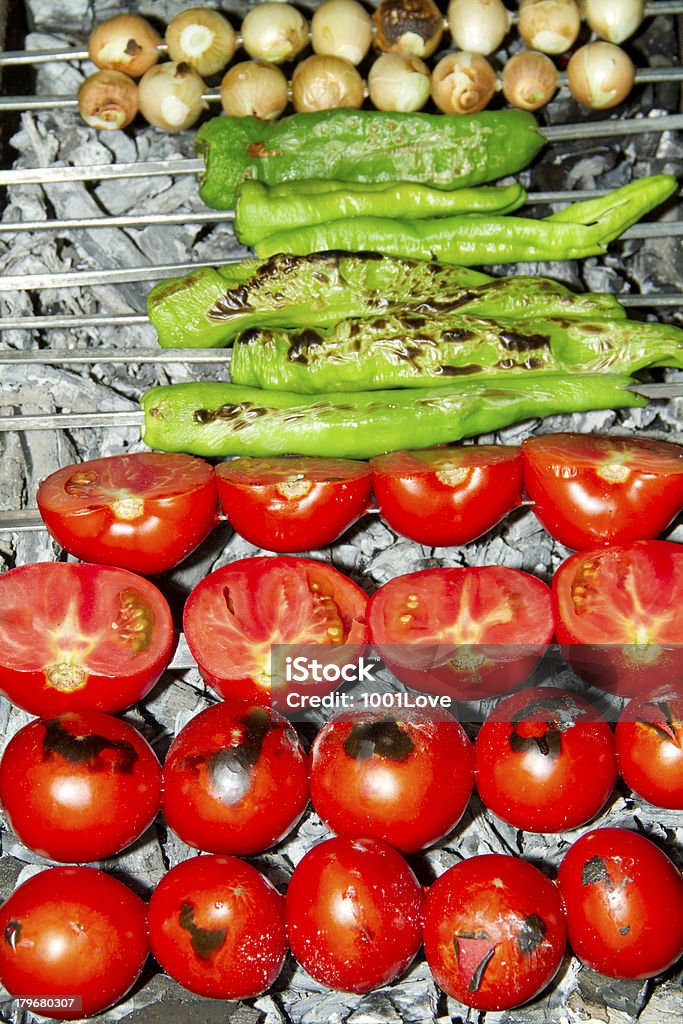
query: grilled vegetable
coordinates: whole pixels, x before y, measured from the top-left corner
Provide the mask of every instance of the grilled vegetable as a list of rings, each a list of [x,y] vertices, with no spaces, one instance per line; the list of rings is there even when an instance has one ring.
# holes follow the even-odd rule
[[[485,381],[463,381],[451,387],[431,388],[418,393],[408,389],[349,393],[342,396],[314,395],[306,399],[288,392],[270,392],[236,385],[208,382],[181,383],[152,388],[141,397],[144,416],[143,440],[149,447],[167,451],[179,451],[209,457],[239,455],[259,456],[292,454],[365,458],[395,450],[425,448],[492,431],[526,418],[596,409],[647,405],[646,400],[625,389],[633,380],[624,375],[570,375],[548,374],[536,376],[532,389],[526,379],[492,377]]]
[[[487,319],[447,312],[435,317],[411,312],[365,320],[345,320],[328,329],[307,328],[292,332],[264,328],[247,330],[236,338],[229,372],[235,384],[307,393],[409,387],[422,388],[450,382],[457,384],[464,376],[521,375],[531,383],[539,373],[595,373],[612,372],[633,373],[645,367],[664,366],[683,368],[683,331],[670,325],[617,320],[519,319]]]
[[[238,184],[245,179],[255,179],[271,185],[297,179],[329,179],[351,182],[417,181],[447,189],[467,187],[495,180],[525,168],[545,143],[533,115],[525,111],[510,110],[465,116],[340,109],[292,115],[271,124],[251,117],[232,118],[224,116],[211,119],[197,131],[196,147],[206,166],[200,181],[200,196],[208,206],[218,209],[232,209]]]
[[[496,279],[470,269],[394,259],[370,253],[323,252],[304,257],[277,255],[266,261],[251,259],[216,269],[200,268],[183,277],[163,281],[152,289],[148,298],[148,314],[163,347],[219,347],[230,343],[237,334],[251,326],[294,328],[331,325],[348,317],[362,317],[411,309],[437,316],[457,310],[495,317],[553,316],[619,319],[627,315],[615,297],[608,294],[576,295],[563,285],[547,279],[524,276]]]

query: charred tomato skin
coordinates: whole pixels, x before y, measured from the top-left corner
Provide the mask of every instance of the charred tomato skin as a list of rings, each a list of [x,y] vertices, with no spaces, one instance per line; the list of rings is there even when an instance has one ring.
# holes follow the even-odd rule
[[[593,969],[610,977],[645,979],[661,973],[676,962],[683,952],[683,879],[673,862],[653,842],[639,834],[622,828],[599,828],[584,834],[568,850],[559,867],[557,881],[566,909],[569,942],[576,956]]]
[[[140,975],[149,951],[145,903],[123,883],[99,870],[87,867],[56,867],[47,869],[31,877],[17,888],[0,908],[0,981],[11,995],[81,996],[82,1009],[50,1008],[50,1016],[60,1019],[78,1019],[98,1013],[117,1003],[130,989]]]
[[[372,838],[353,840],[337,837],[318,843],[306,853],[293,872],[286,895],[288,931],[291,950],[298,962],[314,979],[331,988],[354,993],[365,993],[398,978],[414,959],[421,944],[423,892],[411,869],[399,853],[387,844]]]
[[[623,710],[617,723],[615,732],[619,769],[624,780],[631,790],[648,802],[658,807],[683,810],[683,684],[677,687],[663,686],[630,701]]]
[[[267,878],[253,867],[235,857],[206,855],[182,861],[165,874],[155,889],[150,900],[148,918],[150,942],[153,956],[167,973],[189,991],[202,996],[221,999],[247,999],[263,993],[274,983],[284,963],[287,947],[284,900]]]
[[[236,700],[226,700],[201,711],[180,731],[170,747],[163,768],[164,790],[162,809],[166,822],[183,841],[196,848],[216,853],[246,856],[263,851],[283,839],[299,820],[308,803],[308,761],[295,730],[287,720],[272,709]]]
[[[529,832],[552,833],[574,828],[591,820],[606,804],[618,777],[614,735],[610,726],[587,701],[568,691],[545,686],[522,690],[502,700],[483,723],[475,741],[475,767],[477,791],[485,807],[509,824]]]
[[[481,1010],[502,1010],[522,1005],[532,999],[552,981],[562,962],[566,944],[566,929],[561,897],[555,885],[534,866],[518,858],[500,854],[486,854],[472,857],[447,870],[429,889],[425,905],[424,944],[427,961],[436,982],[446,993],[468,1006]]]
[[[149,743],[128,723],[99,712],[81,711],[31,721],[12,737],[0,761],[0,800],[13,830],[26,846],[49,859],[71,863],[99,860],[116,854],[137,839],[152,823],[159,809],[161,790],[161,767]]]
[[[326,824],[338,835],[354,838],[370,836],[383,840],[404,853],[414,852],[439,840],[456,826],[467,806],[473,785],[472,747],[461,725],[444,711],[435,710],[427,713],[405,711],[397,718],[386,712],[372,711],[344,712],[324,725],[317,735],[311,750],[311,792],[313,807]]]

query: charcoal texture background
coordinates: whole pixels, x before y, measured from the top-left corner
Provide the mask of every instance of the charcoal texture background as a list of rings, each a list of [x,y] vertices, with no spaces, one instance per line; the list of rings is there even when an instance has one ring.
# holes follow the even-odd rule
[[[131,996],[97,1019],[152,1024],[170,1019],[207,1024],[317,1024],[324,1021],[364,1024],[479,1022],[483,1024],[575,1024],[587,1020],[612,1024],[668,1024],[680,1020],[680,971],[646,982],[614,982],[594,974],[568,955],[556,982],[536,1002],[519,1010],[481,1014],[449,999],[435,988],[421,954],[403,979],[363,998],[324,990],[290,960],[272,993],[242,1005],[197,999],[162,974],[151,960]],[[16,225],[16,233],[0,236],[0,274],[49,273],[82,269],[221,259],[241,254],[228,225],[148,227],[38,234],[22,230],[22,221],[46,218],[202,210],[193,177],[18,186],[7,191],[2,220]],[[480,541],[457,549],[433,549],[401,539],[375,518],[367,517],[330,548],[312,554],[348,573],[370,592],[395,575],[429,566],[502,564],[534,573],[547,581],[568,553],[544,532],[529,510],[520,510]],[[221,375],[215,367],[133,363],[121,367],[98,363],[83,368],[3,366],[0,414],[137,409],[139,394],[150,385]],[[193,155],[193,132],[169,136],[138,122],[128,131],[96,135],[72,111],[23,114],[9,131],[9,158],[17,166],[108,163]],[[594,139],[549,147],[520,180],[530,189],[612,188],[649,173],[668,171],[683,179],[683,139],[670,133],[604,141]],[[78,460],[142,449],[137,428],[0,434],[1,509],[34,508],[38,482],[55,469]],[[520,271],[556,277],[581,290],[609,290],[617,293],[681,290],[683,265],[679,239],[617,242],[606,256],[579,263],[525,265]],[[491,818],[475,798],[452,836],[410,862],[425,883],[462,858],[493,851],[525,856],[552,875],[566,848],[584,829],[554,837],[525,834]],[[143,312],[147,283],[0,293],[0,315]],[[124,715],[146,735],[162,759],[176,731],[214,699],[194,670],[169,673],[143,704]],[[559,417],[516,425],[494,437],[513,444],[537,430],[618,431],[681,441],[681,399],[639,410]],[[28,48],[83,46],[90,27],[121,9],[122,4],[79,0],[27,0]],[[132,847],[101,865],[147,897],[166,869],[194,853],[158,822]],[[153,329],[143,326],[2,332],[0,344],[12,348],[157,348]],[[257,551],[223,525],[178,569],[157,580],[178,614],[188,590],[213,568]],[[681,862],[681,815],[654,809],[619,786],[604,813],[592,824],[632,827],[651,837]],[[276,849],[252,860],[281,888],[305,851],[328,833],[310,812],[292,836]],[[677,23],[668,16],[648,20],[628,46],[638,64],[678,65]],[[65,557],[44,532],[0,533],[0,568]],[[22,846],[1,823],[0,896],[47,863]],[[613,116],[653,115],[679,109],[678,85],[640,86]],[[40,94],[73,94],[92,67],[53,63],[38,68],[31,86]],[[562,92],[540,116],[541,123],[577,122],[606,116],[586,113]],[[187,3],[162,1],[124,5],[165,23]],[[0,700],[0,733],[5,743],[30,717]],[[20,1024],[32,1018],[6,998],[0,1000],[0,1019]],[[539,677],[573,685],[570,673],[554,662]],[[237,27],[249,4],[223,3]],[[674,203],[658,216],[681,219]],[[674,308],[660,315],[680,322],[681,314]],[[674,528],[669,537],[683,541],[682,528]],[[511,33],[510,51],[519,47]],[[492,272],[515,273],[508,266]]]

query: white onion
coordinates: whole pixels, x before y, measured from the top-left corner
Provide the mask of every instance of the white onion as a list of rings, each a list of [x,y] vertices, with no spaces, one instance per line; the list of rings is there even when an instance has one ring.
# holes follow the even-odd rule
[[[375,31],[374,47],[383,52],[397,51],[424,58],[431,56],[437,49],[444,31],[444,18],[433,0],[382,0],[373,16]]]
[[[370,100],[377,109],[387,111],[413,112],[421,109],[430,97],[431,83],[429,68],[421,59],[407,54],[395,53],[385,53],[378,57],[373,64],[368,75],[368,88]]]
[[[342,107],[359,108],[363,103],[365,96],[365,85],[355,66],[345,58],[315,54],[298,63],[292,76],[291,87],[293,106],[297,112],[311,112]]]
[[[583,13],[591,29],[602,38],[616,44],[621,43],[632,35],[639,27],[643,21],[645,4],[643,0],[583,0]]]
[[[205,83],[196,71],[187,64],[169,61],[155,66],[148,70],[140,81],[138,88],[140,112],[150,124],[170,132],[182,131],[195,123],[208,105],[202,95],[207,91]]]
[[[437,63],[432,72],[432,98],[441,111],[448,114],[474,113],[484,109],[489,103],[497,88],[497,80],[495,72],[488,60],[482,55],[461,51],[448,54]]]
[[[574,0],[522,0],[519,11],[518,29],[521,37],[528,48],[551,54],[560,54],[566,52],[575,42],[579,33],[581,22],[580,10]]]
[[[460,49],[487,55],[499,48],[510,27],[511,15],[501,0],[451,0],[447,10],[447,19],[450,32],[454,42]]]
[[[568,86],[572,95],[579,103],[592,109],[608,109],[623,101],[631,91],[635,78],[635,69],[633,63],[624,50],[614,44],[604,41],[596,41],[588,44],[578,49],[571,58],[567,67]]]
[[[355,65],[360,63],[369,51],[372,41],[372,20],[368,12],[355,0],[326,0],[313,14],[311,25],[311,41],[313,50],[319,54],[345,57]]]
[[[158,47],[162,42],[161,37],[147,20],[134,14],[119,14],[100,23],[91,33],[88,43],[89,58],[98,68],[121,71],[133,77],[139,77],[158,61],[160,54]]]
[[[92,127],[101,130],[111,130],[122,129],[132,122],[138,112],[138,88],[136,82],[125,73],[113,70],[100,70],[86,78],[78,90],[77,99],[79,111],[85,122]]]
[[[165,36],[170,60],[187,63],[201,75],[212,75],[222,70],[234,56],[237,44],[237,36],[230,22],[220,12],[207,8],[189,8],[178,15],[169,23]]]
[[[515,54],[505,65],[502,72],[502,90],[507,101],[514,106],[522,109],[534,111],[546,105],[553,97],[558,87],[558,70],[550,57],[540,52],[527,50]]]
[[[273,120],[281,116],[287,106],[289,99],[289,86],[283,71],[274,64],[258,60],[235,63],[226,73],[221,82],[221,103],[225,113],[232,117],[253,116],[263,120]]]
[[[242,23],[241,34],[244,48],[250,56],[278,64],[291,60],[297,56],[307,45],[309,36],[308,24],[304,16],[295,8],[289,4],[268,0],[249,10]]]

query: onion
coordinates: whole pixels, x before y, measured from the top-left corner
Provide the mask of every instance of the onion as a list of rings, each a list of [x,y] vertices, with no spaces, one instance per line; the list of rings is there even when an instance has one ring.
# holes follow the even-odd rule
[[[318,54],[344,57],[356,65],[364,59],[372,43],[372,20],[368,12],[355,0],[326,0],[313,15],[311,23],[311,40],[313,50]]]
[[[629,38],[639,27],[643,20],[645,4],[643,0],[583,0],[583,12],[589,26],[595,33],[608,41],[617,44]]]
[[[134,80],[123,72],[112,70],[100,70],[84,80],[78,91],[77,98],[79,111],[84,121],[93,128],[108,130],[122,129],[132,122],[138,112],[138,87]]]
[[[377,8],[373,17],[376,32],[374,44],[376,49],[384,52],[398,51],[421,57],[429,57],[435,52],[441,40],[444,29],[444,18],[433,0],[383,0]]]
[[[437,63],[432,72],[432,98],[439,109],[443,112],[449,114],[478,112],[486,107],[497,89],[497,80],[495,72],[488,60],[483,55],[462,51],[448,54]]]
[[[342,107],[359,108],[363,103],[365,96],[365,87],[362,78],[352,63],[344,58],[314,54],[299,63],[294,70],[291,85],[293,106],[297,112],[311,112]]]
[[[502,90],[507,101],[514,106],[523,109],[533,111],[545,106],[553,97],[558,87],[558,70],[550,57],[537,51],[524,51],[514,55],[504,66],[502,74]]]
[[[234,56],[237,44],[237,36],[230,22],[220,12],[207,8],[190,8],[177,15],[169,24],[165,36],[169,57],[176,62],[185,62],[195,69],[200,75],[212,75],[222,70]]]
[[[147,20],[139,16],[131,14],[120,14],[106,20],[98,25],[90,35],[88,45],[88,54],[91,61],[100,69],[115,70],[123,72],[133,77],[139,77],[158,61],[160,54],[158,47],[162,42],[162,38]]]
[[[551,54],[560,54],[566,52],[575,42],[579,33],[581,22],[580,10],[574,0],[521,0],[518,27],[520,35],[528,48]]]
[[[222,107],[226,114],[233,117],[252,116],[265,120],[275,120],[284,112],[289,100],[289,86],[283,71],[274,64],[258,60],[236,63],[226,73],[220,85]]]
[[[612,43],[604,41],[596,41],[588,44],[578,49],[571,58],[567,67],[568,86],[573,97],[581,104],[592,109],[608,109],[622,102],[629,94],[633,86],[635,78],[635,66],[624,50]]]
[[[242,22],[241,33],[244,48],[250,56],[278,64],[289,61],[296,57],[308,44],[309,32],[307,20],[299,11],[288,3],[270,1],[259,4],[250,10]]]
[[[454,42],[460,49],[487,55],[499,48],[510,27],[511,15],[501,0],[451,0],[447,12],[448,26]]]
[[[138,86],[140,111],[150,124],[170,132],[181,131],[193,125],[208,106],[202,95],[206,92],[206,85],[197,72],[185,63],[177,63],[169,61],[151,68],[145,73]]]
[[[411,55],[399,53],[385,53],[376,59],[368,74],[368,88],[370,100],[378,110],[410,112],[420,110],[430,97],[431,85],[429,68],[421,59]]]

